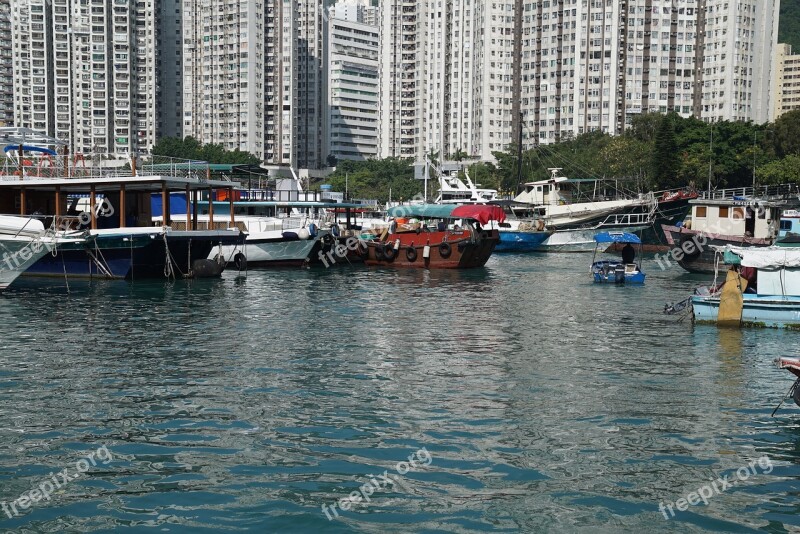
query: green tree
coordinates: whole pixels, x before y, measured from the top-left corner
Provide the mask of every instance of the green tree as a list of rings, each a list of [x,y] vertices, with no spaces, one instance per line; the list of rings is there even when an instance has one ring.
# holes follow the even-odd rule
[[[219,164],[241,164],[260,165],[260,160],[256,156],[238,149],[232,151],[224,149],[220,144],[208,144],[204,145],[190,135],[183,139],[167,137],[159,139],[151,151],[153,155],[165,156],[183,159],[198,160]]]
[[[679,167],[679,161],[677,157],[678,144],[673,122],[673,115],[664,115],[662,118],[655,136],[652,157],[652,174],[655,186],[659,188],[668,188],[680,186],[680,180],[678,175]]]
[[[784,114],[777,119],[773,127],[774,137],[774,145],[778,156],[781,157],[792,154],[800,154],[800,110],[796,110]]]
[[[422,193],[424,188],[423,182],[414,178],[414,171],[411,160],[395,158],[360,161],[343,160],[339,162],[335,172],[324,181],[333,186],[334,190],[344,192],[346,188],[351,198],[357,198],[376,199],[381,202],[386,202],[389,198],[390,190],[392,201],[409,200]],[[436,181],[432,179],[429,183],[429,192],[437,190]]]
[[[780,160],[773,161],[760,168],[756,171],[758,182],[762,184],[777,184],[800,183],[800,156],[796,155],[790,155]]]

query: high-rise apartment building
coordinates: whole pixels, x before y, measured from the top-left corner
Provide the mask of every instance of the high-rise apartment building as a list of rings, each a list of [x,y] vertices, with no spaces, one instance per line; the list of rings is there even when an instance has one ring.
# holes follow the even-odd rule
[[[773,108],[772,119],[773,121],[789,111],[800,110],[800,54],[793,54],[791,45],[787,44],[778,44],[776,56],[777,62],[777,74],[774,79],[775,103]]]
[[[370,0],[342,0],[329,7],[329,17],[354,22],[358,22],[374,26],[378,26],[378,7],[370,2]]]
[[[773,54],[777,36],[779,0],[522,0],[422,3],[388,0],[381,7],[382,32],[381,73],[384,87],[380,154],[420,158],[427,150],[437,150],[446,156],[460,150],[485,159],[516,141],[521,127],[526,148],[597,130],[613,134],[621,133],[638,113],[671,111],[709,121],[740,120],[762,123],[770,119],[773,94],[770,81],[775,73]]]
[[[11,9],[10,0],[0,0],[0,127],[9,127],[14,125],[13,82],[12,32],[11,27]]]
[[[324,9],[314,0],[288,2],[273,0],[254,2],[247,0],[183,0],[183,121],[184,135],[190,135],[205,143],[218,143],[229,149],[241,149],[260,157],[268,164],[287,165],[297,168],[319,168],[324,161],[322,132],[325,103],[323,67],[324,59]]]
[[[326,154],[339,159],[363,160],[377,156],[378,133],[378,100],[379,94],[378,67],[379,34],[377,26],[359,22],[352,10],[348,13],[349,19],[337,18],[344,12],[338,3],[335,10],[331,7],[328,25],[327,98],[327,124],[324,137]]]
[[[147,152],[159,135],[159,112],[165,108],[172,109],[177,105],[161,92],[160,73],[167,67],[161,63],[169,56],[160,54],[157,37],[163,7],[171,3],[148,0],[132,3],[107,0],[89,0],[81,2],[66,0],[11,0],[14,83],[14,126],[33,128],[67,142],[74,153],[109,153],[123,155]]]

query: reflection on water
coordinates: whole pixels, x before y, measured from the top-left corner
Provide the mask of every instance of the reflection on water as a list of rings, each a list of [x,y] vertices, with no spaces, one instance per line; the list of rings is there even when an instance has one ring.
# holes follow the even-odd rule
[[[0,516],[0,528],[42,530],[124,529],[317,531],[323,529],[370,531],[572,531],[598,527],[604,530],[733,530],[746,528],[797,529],[800,409],[787,405],[774,420],[768,416],[792,381],[770,364],[776,355],[792,351],[800,338],[794,332],[697,328],[660,314],[664,304],[689,294],[699,279],[650,266],[645,287],[610,287],[591,284],[586,255],[515,255],[491,259],[487,268],[463,272],[342,269],[251,271],[246,277],[186,282],[89,283],[17,288],[2,298],[0,325],[4,346],[0,359],[0,501],[11,501],[100,445],[106,445],[115,459],[13,519]],[[767,453],[776,468],[666,522],[658,511],[659,502],[675,502],[711,479],[732,471]],[[432,454],[431,466],[403,475],[403,487],[376,492],[373,499],[329,522],[320,508],[354,492],[365,480],[394,467],[422,446]]]

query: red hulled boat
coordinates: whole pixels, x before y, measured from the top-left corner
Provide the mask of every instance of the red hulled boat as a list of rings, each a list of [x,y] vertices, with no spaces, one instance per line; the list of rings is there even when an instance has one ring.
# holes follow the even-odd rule
[[[388,214],[394,218],[389,228],[373,240],[364,242],[362,252],[366,265],[389,265],[397,267],[451,269],[473,268],[485,265],[499,241],[499,231],[482,228],[491,221],[504,222],[505,215],[501,207],[489,205],[411,205],[391,208]]]

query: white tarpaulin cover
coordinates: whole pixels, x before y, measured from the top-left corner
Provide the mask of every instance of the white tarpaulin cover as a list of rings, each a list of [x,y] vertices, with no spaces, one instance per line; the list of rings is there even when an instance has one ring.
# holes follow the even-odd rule
[[[768,270],[776,270],[786,268],[796,268],[800,269],[800,248],[770,247],[740,247],[730,246],[729,250],[742,258],[741,265],[745,267],[749,267]]]

